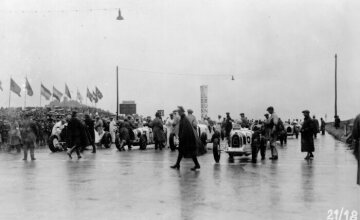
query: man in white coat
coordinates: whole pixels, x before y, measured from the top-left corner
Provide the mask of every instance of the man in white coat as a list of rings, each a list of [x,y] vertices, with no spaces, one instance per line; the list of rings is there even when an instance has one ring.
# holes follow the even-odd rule
[[[112,139],[112,143],[115,143],[115,137],[116,123],[114,118],[109,119],[111,120],[109,126],[109,131]]]
[[[165,123],[167,134],[166,132],[167,136],[167,147],[169,147],[170,134],[172,133],[174,128],[173,127],[174,117],[173,119],[173,115],[172,113],[168,116],[170,116],[166,121],[166,123]]]

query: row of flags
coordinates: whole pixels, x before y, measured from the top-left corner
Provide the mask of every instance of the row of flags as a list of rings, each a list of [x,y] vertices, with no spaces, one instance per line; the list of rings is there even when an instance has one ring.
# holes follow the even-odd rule
[[[71,99],[72,99],[72,97],[69,88],[65,82],[65,94],[64,94],[59,90],[53,86],[52,92],[46,87],[41,83],[41,96],[43,96],[46,100],[50,100],[51,97],[53,97],[59,101],[61,101],[61,99],[64,95]],[[97,102],[104,97],[102,93],[98,88],[99,87],[95,87],[95,89],[92,93],[87,87],[87,98],[92,102],[98,103]],[[11,91],[21,97],[21,88],[11,77],[10,82],[10,91]],[[33,96],[34,93],[30,84],[27,78],[26,79],[26,85],[25,83],[26,94],[29,96]],[[76,99],[82,102],[83,98],[78,89],[77,91],[77,95]],[[2,84],[0,80],[0,90],[3,91]]]

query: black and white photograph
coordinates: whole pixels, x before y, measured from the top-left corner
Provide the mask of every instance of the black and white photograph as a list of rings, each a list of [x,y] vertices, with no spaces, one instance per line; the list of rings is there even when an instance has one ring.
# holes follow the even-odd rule
[[[257,220],[360,220],[360,1],[355,0],[52,0],[0,0],[0,220],[7,220],[215,220],[232,219]]]

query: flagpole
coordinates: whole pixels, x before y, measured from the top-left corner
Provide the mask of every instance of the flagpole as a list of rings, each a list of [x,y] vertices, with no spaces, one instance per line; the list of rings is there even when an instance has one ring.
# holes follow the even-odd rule
[[[12,76],[10,79],[10,83],[9,96],[9,112],[10,110],[11,96],[11,82]]]
[[[24,100],[25,98],[24,105],[24,110],[26,107],[26,98],[27,92],[27,88],[25,88],[25,93]],[[26,75],[26,80],[25,85],[27,85],[27,77]]]
[[[42,97],[41,93],[42,87],[42,82],[41,82],[40,95],[40,109],[41,107],[41,95]]]
[[[116,95],[117,93],[116,98],[117,98],[116,103],[116,120],[118,120],[119,114],[119,90],[118,74],[118,65],[116,68]]]

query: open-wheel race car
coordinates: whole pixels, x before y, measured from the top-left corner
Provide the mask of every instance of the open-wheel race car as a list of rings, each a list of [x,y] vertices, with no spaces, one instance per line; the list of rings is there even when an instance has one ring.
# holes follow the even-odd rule
[[[222,151],[227,153],[228,154],[230,159],[232,160],[234,156],[247,156],[251,155],[253,150],[252,147],[252,137],[254,132],[246,128],[241,128],[241,126],[237,124],[234,124],[233,127],[232,131],[231,131],[229,140],[222,142],[220,140],[220,136],[216,137],[213,138],[213,153],[214,159],[217,163],[220,161],[221,153]]]
[[[59,126],[59,124],[57,123],[53,126],[52,132],[48,140],[48,146],[51,151],[54,152],[66,151],[67,149],[66,141],[67,137],[67,124],[66,124]]]
[[[66,142],[68,133],[67,124],[67,123],[64,124],[60,126],[60,124],[56,123],[53,128],[52,132],[48,140],[48,145],[49,149],[53,152],[58,152],[65,151],[71,146],[68,146]],[[104,131],[100,134],[95,130],[94,129],[95,135],[95,143],[98,147],[102,145],[106,148],[110,148],[111,144],[111,136],[108,132]]]
[[[294,122],[290,124],[288,123],[284,123],[284,127],[286,131],[288,137],[289,136],[295,136],[296,139],[298,139],[300,128],[297,123]]]
[[[131,143],[135,146],[139,146],[141,150],[145,150],[147,146],[148,145],[153,144],[155,143],[152,128],[151,128],[147,126],[143,126],[145,127],[140,127],[133,130],[135,137],[134,141]]]

